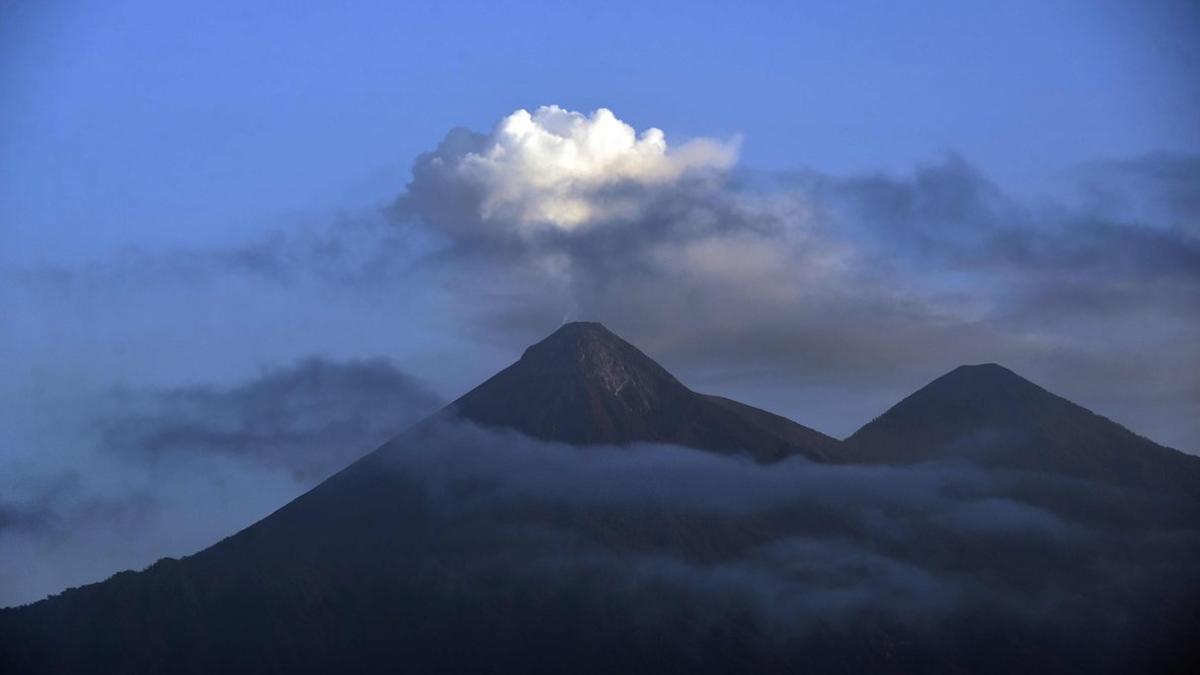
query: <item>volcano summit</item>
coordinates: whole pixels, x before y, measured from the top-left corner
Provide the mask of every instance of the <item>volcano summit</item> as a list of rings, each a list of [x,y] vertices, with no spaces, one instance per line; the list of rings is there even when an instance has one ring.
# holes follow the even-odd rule
[[[842,442],[774,414],[720,397],[695,393],[643,353],[597,323],[571,323],[531,347],[513,365],[261,521],[193,556],[170,559],[22,607],[0,610],[0,671],[18,673],[571,672],[1007,672],[1030,669],[1081,672],[1188,672],[1200,643],[1196,588],[1200,588],[1200,460],[1158,445],[994,365],[962,367],[932,382]]]

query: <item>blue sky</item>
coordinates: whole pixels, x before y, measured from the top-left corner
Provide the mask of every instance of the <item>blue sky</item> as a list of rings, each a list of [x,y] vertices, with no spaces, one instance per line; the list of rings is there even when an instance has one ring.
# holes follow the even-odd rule
[[[6,256],[87,257],[121,245],[156,246],[230,238],[298,214],[325,212],[385,199],[406,182],[410,161],[454,125],[485,129],[510,110],[554,103],[576,111],[608,106],[636,127],[659,126],[675,137],[744,135],[743,163],[768,170],[806,166],[834,172],[905,168],[950,150],[962,153],[1007,188],[1036,195],[1081,161],[1162,151],[1195,151],[1199,146],[1197,65],[1197,10],[1184,2],[839,3],[383,3],[281,3],[19,2],[5,5],[0,74],[0,164],[4,171],[0,203],[9,239]]]
[[[193,552],[265,515],[398,429],[490,376],[566,319],[600,320],[698,390],[739,398],[841,438],[933,378],[965,363],[995,362],[1158,441],[1195,454],[1200,447],[1200,59],[1200,5],[1184,1],[699,3],[386,3],[0,2],[0,605],[22,602],[162,557]],[[148,442],[137,429],[230,440],[223,444]],[[248,409],[277,425],[264,437]],[[357,429],[334,440],[322,429]]]

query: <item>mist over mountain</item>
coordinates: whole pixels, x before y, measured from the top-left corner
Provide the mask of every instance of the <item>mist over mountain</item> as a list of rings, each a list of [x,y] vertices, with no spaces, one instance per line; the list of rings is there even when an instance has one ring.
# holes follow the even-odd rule
[[[1030,669],[1089,672],[1186,672],[1199,642],[1195,589],[1200,581],[1200,497],[1194,481],[1157,482],[1155,477],[1190,470],[1200,461],[1160,447],[1046,392],[999,366],[963,367],[932,383],[842,443],[752,407],[692,392],[641,352],[597,324],[569,324],[531,348],[512,366],[258,523],[193,556],[171,559],[23,607],[0,610],[0,668],[15,672],[598,672],[794,672],[798,663],[817,671],[996,672]],[[1022,443],[974,444],[999,430],[1017,434]]]
[[[1195,457],[1160,445],[1040,387],[996,363],[959,367],[912,394],[846,439],[843,455],[847,461],[898,464],[947,459],[963,459],[994,467],[1054,474],[1141,489],[1195,494],[1200,482],[1200,464]]]
[[[1200,660],[1200,73],[1200,2],[704,2],[617,0],[602,2],[57,2],[9,0],[0,14],[0,673],[822,673],[1189,673]]]

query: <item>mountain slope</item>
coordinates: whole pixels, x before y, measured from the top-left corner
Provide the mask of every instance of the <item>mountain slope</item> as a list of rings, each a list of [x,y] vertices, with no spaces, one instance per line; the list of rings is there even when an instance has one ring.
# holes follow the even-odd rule
[[[990,466],[1043,472],[1131,487],[1196,491],[1200,485],[1200,459],[1154,443],[1111,421],[1042,388],[997,364],[958,367],[912,394],[846,439],[844,449],[845,461],[862,463],[905,464],[938,459],[963,459]]]
[[[839,441],[779,416],[719,397],[694,393],[646,355],[596,322],[567,323],[542,341],[528,348],[519,360],[448,406],[458,415],[485,426],[510,428],[539,439],[579,444],[625,444],[633,442],[667,443],[724,453],[744,452],[765,463],[798,454],[814,460],[828,460],[836,456]]]
[[[0,673],[612,673],[791,673],[802,667],[815,672],[1190,672],[1200,640],[1195,588],[1200,588],[1200,518],[1185,497],[1135,489],[1117,497],[1105,485],[1034,475],[982,481],[978,472],[933,467],[885,468],[771,460],[837,451],[823,436],[778,416],[733,401],[693,393],[640,352],[596,324],[569,324],[528,351],[513,366],[259,522],[195,555],[160,562],[20,608],[0,609]],[[911,462],[954,454],[997,427],[1043,439],[1050,457],[1065,454],[1053,429],[1112,444],[1103,461],[1125,456],[1128,440],[1073,406],[1001,369],[984,368],[927,387],[858,433],[852,444],[861,462]],[[631,452],[577,445],[668,443]],[[1001,447],[1019,459],[1040,456],[1027,447]],[[759,463],[726,455],[746,452]]]
[[[460,504],[429,491],[439,454],[458,458],[463,444],[480,443],[478,458],[492,453],[497,444],[534,445],[524,436],[570,445],[661,443],[775,461],[798,453],[817,460],[834,451],[839,441],[775,415],[730,400],[693,393],[655,362],[599,324],[568,324],[525,351],[521,359],[450,405],[259,522],[205,550],[180,560],[164,559],[141,573],[126,572],[22,608],[0,610],[0,671],[47,672],[390,672],[403,665],[417,670],[490,671],[495,658],[522,672],[608,672],[613,666],[588,651],[605,650],[626,629],[594,602],[609,603],[586,580],[572,581],[579,589],[563,596],[542,594],[543,578],[527,579],[526,568],[541,556],[560,554],[525,541],[524,529],[567,531],[617,547],[669,546],[699,560],[728,555],[764,535],[686,514],[546,503],[538,496],[448,521],[442,511]],[[627,645],[637,671],[671,669],[653,660],[663,645],[658,642]],[[495,559],[486,591],[473,590],[465,601],[456,586],[477,574],[471,567]],[[467,506],[492,489],[487,480],[454,486]],[[404,468],[412,456],[428,451],[434,462],[423,471]],[[591,623],[596,635],[582,638],[571,626]],[[530,652],[511,653],[513,641],[537,646]],[[568,445],[546,445],[552,455],[573,453]],[[460,637],[469,643],[464,651],[453,646]]]

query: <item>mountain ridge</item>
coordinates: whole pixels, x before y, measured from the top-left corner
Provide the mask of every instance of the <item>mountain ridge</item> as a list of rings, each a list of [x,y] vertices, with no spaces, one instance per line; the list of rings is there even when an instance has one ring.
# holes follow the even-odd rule
[[[996,363],[959,366],[914,392],[843,440],[843,460],[854,463],[905,464],[942,459],[966,459],[992,467],[1039,471],[1131,487],[1195,490],[1200,483],[1200,458],[1157,443],[1040,386]]]
[[[645,354],[597,322],[574,322],[565,324],[544,339],[526,349],[520,359],[447,406],[448,412],[485,426],[510,428],[535,438],[578,444],[622,445],[635,442],[669,443],[722,453],[746,453],[761,462],[775,462],[797,454],[818,461],[833,461],[840,444],[838,440],[784,417],[723,398],[694,392]]]
[[[994,364],[959,367],[919,389],[841,443],[783,417],[719,396],[695,393],[639,350],[598,324],[569,324],[524,351],[521,358],[451,404],[259,521],[199,552],[67,591],[24,607],[0,609],[0,672],[198,672],[231,673],[362,672],[793,672],[798,661],[824,672],[1010,672],[1055,666],[1077,672],[1185,672],[1199,641],[1187,588],[1198,588],[1197,483],[1188,477],[1200,461],[1152,443]],[[1102,463],[1119,469],[1089,473],[1069,461],[1031,462],[1030,438],[1053,457],[1079,458],[1075,434],[1088,443],[1100,438]],[[857,464],[919,464],[950,458],[1021,471],[992,474],[944,466],[878,469]],[[1127,481],[1122,468],[1132,463],[1150,476],[1178,473],[1173,482]],[[645,443],[690,447],[602,453],[572,446],[636,446]],[[792,607],[805,619],[780,633],[780,607]],[[1037,607],[1034,620],[1011,607],[1016,596]],[[908,624],[906,616],[928,612],[939,622]],[[1070,434],[1047,434],[1065,414]],[[1118,615],[1117,628],[1088,623]],[[998,428],[1000,443],[983,442]]]

